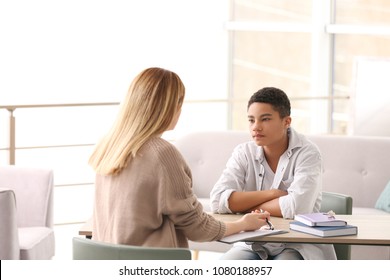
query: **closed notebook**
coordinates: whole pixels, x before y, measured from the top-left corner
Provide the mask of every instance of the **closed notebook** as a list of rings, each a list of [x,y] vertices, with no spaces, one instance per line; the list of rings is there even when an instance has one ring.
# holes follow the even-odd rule
[[[293,230],[302,232],[322,237],[332,237],[336,236],[355,235],[359,232],[357,227],[352,225],[338,226],[309,226],[304,224],[297,221],[293,221],[291,222],[290,223],[290,229]]]
[[[328,213],[324,213],[320,212],[322,213],[315,213],[301,214],[295,215],[294,219],[309,226],[343,226],[347,225],[347,222],[343,220],[338,219],[331,215],[326,214]]]

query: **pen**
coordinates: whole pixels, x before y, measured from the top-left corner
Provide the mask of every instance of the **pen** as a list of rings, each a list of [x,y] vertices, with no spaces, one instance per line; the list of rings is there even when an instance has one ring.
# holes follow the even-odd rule
[[[266,218],[266,222],[268,225],[270,230],[274,230],[274,229],[273,225],[269,222],[268,218]],[[262,209],[259,210],[261,211],[259,212],[264,213],[264,210]]]

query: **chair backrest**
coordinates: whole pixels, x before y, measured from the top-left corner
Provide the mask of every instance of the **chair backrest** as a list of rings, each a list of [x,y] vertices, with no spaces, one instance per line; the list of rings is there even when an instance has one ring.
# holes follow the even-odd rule
[[[14,191],[16,198],[18,221],[18,226],[21,227],[40,226],[53,227],[53,174],[52,170],[26,167],[12,166],[0,166],[0,186],[6,188],[12,189]]]
[[[328,192],[322,192],[322,199],[320,211],[323,212],[327,212],[331,210],[336,214],[343,215],[348,215],[352,214],[353,201],[351,196],[346,195],[338,193]],[[351,245],[342,245],[336,244],[334,246],[337,257],[337,259],[342,260],[347,260],[351,258]]]
[[[20,259],[20,252],[18,235],[17,222],[16,204],[15,195],[13,191],[9,189],[0,188],[0,259],[3,260]]]
[[[338,193],[330,192],[322,192],[322,195],[321,212],[327,212],[331,210],[332,210],[336,213],[334,214],[344,215],[348,215],[352,214],[352,209],[353,201],[351,196]]]
[[[191,260],[191,252],[189,249],[181,248],[163,248],[145,247],[125,245],[113,244],[91,240],[86,238],[74,237],[73,240],[73,259],[76,260]]]

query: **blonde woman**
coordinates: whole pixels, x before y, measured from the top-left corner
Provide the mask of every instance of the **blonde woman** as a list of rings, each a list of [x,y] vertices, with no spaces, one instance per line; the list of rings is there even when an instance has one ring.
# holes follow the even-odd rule
[[[218,221],[203,211],[202,207],[192,192],[192,180],[189,168],[181,155],[173,145],[161,138],[162,132],[174,129],[180,115],[185,92],[184,84],[176,73],[160,68],[149,68],[140,73],[133,81],[122,104],[117,118],[109,132],[96,147],[89,161],[96,173],[96,187],[93,220],[93,239],[111,243],[155,247],[188,247],[188,239],[196,241],[212,241],[240,231],[257,229],[266,224],[265,219],[269,217],[269,213],[249,213],[237,222],[225,223]]]

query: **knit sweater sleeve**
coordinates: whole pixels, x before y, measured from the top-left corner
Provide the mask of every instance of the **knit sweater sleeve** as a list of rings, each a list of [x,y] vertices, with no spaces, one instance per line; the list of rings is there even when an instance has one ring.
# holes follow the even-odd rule
[[[218,221],[213,217],[204,212],[202,206],[192,191],[192,177],[191,172],[184,159],[176,148],[173,145],[169,144],[162,147],[158,147],[159,160],[161,161],[160,172],[159,177],[162,178],[163,190],[161,205],[163,213],[171,219],[176,229],[182,231],[187,238],[194,241],[211,241],[221,239],[225,233],[226,229],[225,223]]]

